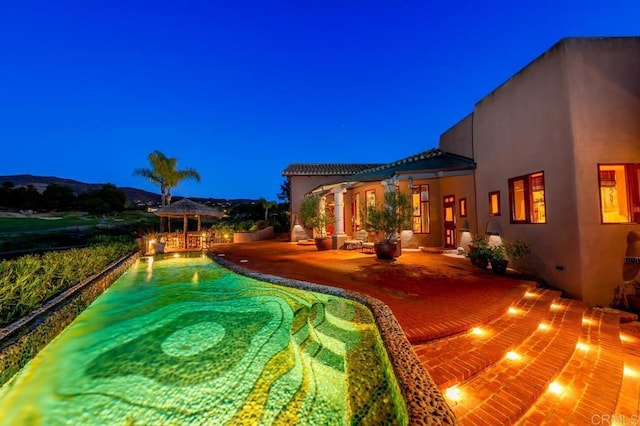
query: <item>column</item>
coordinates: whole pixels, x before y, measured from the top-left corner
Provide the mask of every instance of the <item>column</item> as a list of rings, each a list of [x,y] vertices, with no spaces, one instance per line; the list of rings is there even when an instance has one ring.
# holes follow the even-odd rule
[[[334,227],[335,231],[333,237],[333,248],[335,249],[342,248],[347,238],[347,234],[345,233],[344,212],[344,194],[346,193],[346,189],[342,187],[338,187],[333,190],[335,207],[334,214],[335,221],[334,222]]]
[[[335,206],[334,214],[335,218],[334,226],[336,235],[345,235],[344,212],[344,195],[347,190],[340,187],[333,190]]]

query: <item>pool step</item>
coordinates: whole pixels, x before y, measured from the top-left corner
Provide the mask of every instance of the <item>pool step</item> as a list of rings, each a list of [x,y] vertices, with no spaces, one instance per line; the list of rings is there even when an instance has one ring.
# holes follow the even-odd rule
[[[538,328],[539,324],[545,317],[554,301],[562,294],[558,291],[543,289],[532,289],[527,292],[499,318],[481,327],[474,328],[463,334],[441,339],[424,344],[413,346],[417,354],[436,384],[441,390],[470,378],[497,362]]]

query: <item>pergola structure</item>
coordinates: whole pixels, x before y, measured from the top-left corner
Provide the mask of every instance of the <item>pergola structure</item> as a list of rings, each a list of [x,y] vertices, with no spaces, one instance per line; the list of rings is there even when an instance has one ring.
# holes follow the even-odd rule
[[[197,232],[201,232],[201,217],[214,217],[219,218],[223,216],[221,212],[206,205],[185,198],[162,208],[155,212],[155,214],[161,217],[172,218],[183,218],[184,247],[188,247],[188,218],[197,218]]]

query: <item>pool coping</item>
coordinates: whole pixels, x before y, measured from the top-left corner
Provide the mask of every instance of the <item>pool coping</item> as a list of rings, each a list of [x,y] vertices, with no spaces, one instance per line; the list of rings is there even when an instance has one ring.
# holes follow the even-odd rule
[[[214,253],[207,253],[208,257],[220,265],[239,274],[273,284],[326,294],[344,298],[361,303],[370,309],[375,319],[407,407],[410,425],[443,424],[457,424],[457,420],[453,412],[420,361],[391,310],[388,306],[381,301],[368,295],[350,290],[256,272],[231,262]]]

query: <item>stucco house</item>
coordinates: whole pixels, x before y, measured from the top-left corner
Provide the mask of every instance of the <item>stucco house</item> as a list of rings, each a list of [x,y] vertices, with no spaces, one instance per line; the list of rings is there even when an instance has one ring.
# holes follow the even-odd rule
[[[336,214],[334,249],[360,228],[360,206],[381,200],[385,188],[411,192],[414,212],[412,229],[402,231],[402,247],[449,247],[466,246],[471,234],[489,233],[510,241],[522,239],[533,247],[526,264],[547,284],[591,305],[608,305],[612,300],[615,288],[621,284],[627,233],[640,229],[640,37],[611,37],[607,38],[567,38],[560,41],[478,102],[470,113],[441,135],[438,148],[383,165],[352,165],[341,174],[314,174],[312,170],[329,169],[335,165],[292,164],[282,172],[291,179],[292,218],[296,217],[300,199],[310,191],[323,193]],[[292,241],[302,237],[300,224],[292,220]]]

